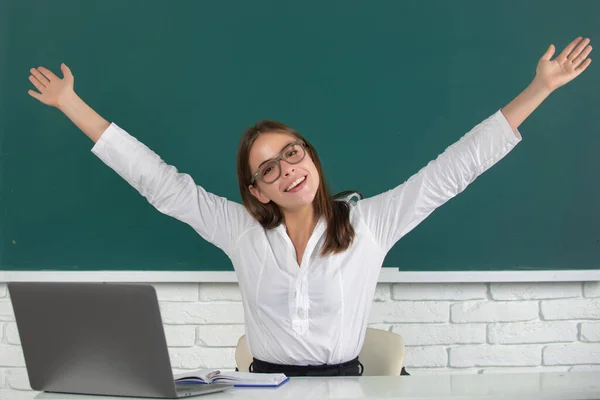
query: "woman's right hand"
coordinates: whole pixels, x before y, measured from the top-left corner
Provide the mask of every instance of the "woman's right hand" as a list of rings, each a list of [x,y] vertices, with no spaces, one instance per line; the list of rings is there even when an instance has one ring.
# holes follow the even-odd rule
[[[32,68],[29,79],[39,91],[29,90],[28,94],[45,104],[58,108],[79,128],[91,139],[95,142],[100,138],[104,131],[108,128],[110,124],[80,98],[74,93],[74,78],[69,68],[64,63],[60,65],[64,78],[59,78],[53,73],[44,67]]]
[[[60,107],[61,101],[74,93],[74,78],[69,68],[62,62],[61,67],[64,77],[61,79],[49,70],[43,67],[31,68],[29,79],[39,92],[29,89],[28,94],[45,104],[58,108]]]

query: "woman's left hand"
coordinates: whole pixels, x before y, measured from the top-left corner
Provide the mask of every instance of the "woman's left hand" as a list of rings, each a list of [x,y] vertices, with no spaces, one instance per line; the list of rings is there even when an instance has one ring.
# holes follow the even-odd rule
[[[591,63],[591,58],[586,58],[592,52],[592,46],[589,45],[591,39],[587,38],[578,37],[569,44],[554,60],[550,60],[555,51],[554,45],[551,45],[539,61],[536,70],[536,75],[534,80],[540,82],[545,87],[552,91],[564,85],[572,80],[584,71]]]

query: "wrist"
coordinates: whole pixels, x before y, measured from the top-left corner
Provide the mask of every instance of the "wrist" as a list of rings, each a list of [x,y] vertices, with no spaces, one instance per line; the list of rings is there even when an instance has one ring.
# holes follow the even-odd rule
[[[73,90],[69,90],[60,96],[57,100],[57,108],[65,113],[70,109],[74,108],[77,102],[80,102],[81,100],[77,94]]]
[[[537,77],[535,77],[528,87],[527,90],[528,90],[534,93],[534,94],[546,97],[550,95],[553,91],[554,89],[550,87],[547,83]]]

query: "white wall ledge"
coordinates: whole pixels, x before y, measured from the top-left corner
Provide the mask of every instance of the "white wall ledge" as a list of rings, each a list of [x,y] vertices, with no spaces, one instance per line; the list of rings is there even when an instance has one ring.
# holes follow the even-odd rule
[[[79,271],[0,271],[0,282],[24,282],[28,281],[49,282],[143,282],[149,283],[170,282],[237,282],[236,274],[232,271]],[[600,281],[600,270],[547,270],[525,271],[435,271],[401,271],[391,268],[383,268],[377,282],[384,283],[406,282],[413,283],[508,282],[556,282],[579,281]]]

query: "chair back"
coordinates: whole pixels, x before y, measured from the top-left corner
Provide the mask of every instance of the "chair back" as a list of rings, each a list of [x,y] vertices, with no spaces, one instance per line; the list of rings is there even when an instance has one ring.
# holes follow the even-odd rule
[[[373,328],[367,328],[363,347],[359,355],[359,359],[364,367],[363,376],[399,376],[405,360],[405,346],[402,336],[398,334]],[[253,359],[248,350],[245,334],[239,338],[236,348],[235,357],[238,370],[242,372],[248,372],[249,366]]]

